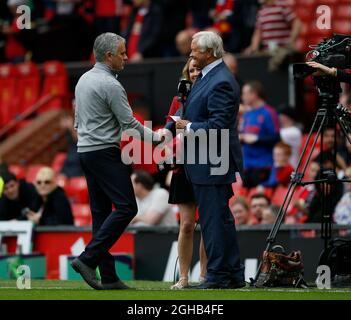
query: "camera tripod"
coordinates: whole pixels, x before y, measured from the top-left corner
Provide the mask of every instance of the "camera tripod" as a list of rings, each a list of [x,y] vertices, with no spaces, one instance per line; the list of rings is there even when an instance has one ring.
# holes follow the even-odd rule
[[[345,182],[351,182],[351,180],[343,179],[338,179],[336,172],[337,162],[337,128],[340,127],[348,142],[351,144],[351,129],[350,125],[351,121],[351,115],[346,108],[338,104],[341,88],[339,82],[335,82],[326,77],[317,77],[323,79],[315,79],[316,84],[319,92],[319,108],[316,115],[300,156],[295,172],[293,173],[289,184],[287,193],[280,208],[275,222],[266,241],[266,247],[265,251],[270,251],[276,239],[279,230],[297,187],[312,184],[321,186],[321,210],[322,214],[321,229],[321,237],[324,241],[324,249],[327,248],[329,241],[332,237],[332,228],[333,220],[331,204],[332,190],[336,183]],[[323,134],[325,127],[334,128],[333,159],[333,168],[328,170],[323,171]],[[314,150],[319,137],[321,137],[320,170],[321,174],[315,181],[303,181],[304,176],[310,162]],[[252,284],[256,283],[261,272],[262,261],[261,259],[256,275],[254,279],[251,278]],[[312,140],[312,146],[307,154],[308,147]],[[314,131],[317,134],[313,137]]]

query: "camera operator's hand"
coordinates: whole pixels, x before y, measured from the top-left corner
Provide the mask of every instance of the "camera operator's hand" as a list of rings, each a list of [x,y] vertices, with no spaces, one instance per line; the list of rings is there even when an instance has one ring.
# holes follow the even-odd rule
[[[319,63],[312,61],[308,61],[310,62],[306,62],[307,65],[316,69],[318,70],[311,75],[316,76],[320,76],[325,75],[332,76],[336,76],[337,70],[336,68],[330,68],[326,66]]]

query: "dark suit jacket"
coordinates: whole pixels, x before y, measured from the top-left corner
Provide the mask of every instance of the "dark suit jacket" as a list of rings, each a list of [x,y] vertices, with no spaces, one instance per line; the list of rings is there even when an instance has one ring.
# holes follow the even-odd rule
[[[152,3],[149,8],[149,12],[145,15],[138,44],[138,51],[145,57],[156,57],[160,56],[160,46],[159,42],[161,34],[162,29],[162,13],[160,8],[156,3]],[[128,42],[129,37],[131,33],[136,16],[138,10],[135,10],[132,14],[129,20],[128,26],[124,36]]]
[[[218,130],[217,135],[219,138],[219,130],[224,129],[229,129],[229,155],[228,172],[221,175],[215,175],[211,174],[211,168],[219,167],[211,163],[203,164],[198,163],[196,158],[195,164],[190,164],[185,161],[185,170],[190,181],[196,184],[229,184],[235,181],[235,172],[242,172],[243,165],[242,154],[237,129],[237,118],[239,106],[240,90],[237,82],[223,62],[215,67],[198,82],[194,84],[185,104],[184,109],[184,118],[192,122],[191,128],[195,133],[202,128],[207,131],[210,129]],[[209,153],[209,140],[204,143],[199,142],[196,146],[195,153],[197,156],[200,150],[207,147],[207,153]],[[217,139],[217,154],[220,155],[226,150],[221,150],[221,146],[220,139]],[[189,143],[189,137],[185,140]]]

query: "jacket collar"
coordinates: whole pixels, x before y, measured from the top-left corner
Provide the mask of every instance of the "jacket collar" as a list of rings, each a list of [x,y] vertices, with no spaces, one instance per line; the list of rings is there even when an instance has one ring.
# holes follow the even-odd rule
[[[214,67],[207,73],[205,77],[201,78],[201,80],[196,84],[194,84],[192,89],[187,100],[187,104],[191,98],[192,97],[202,88],[208,83],[211,78],[219,69],[219,68],[223,67],[224,63],[223,60],[222,62],[218,64]]]
[[[117,74],[116,73],[111,67],[104,63],[100,62],[96,62],[94,66],[94,68],[105,71],[106,72],[107,72],[115,77],[117,77]]]

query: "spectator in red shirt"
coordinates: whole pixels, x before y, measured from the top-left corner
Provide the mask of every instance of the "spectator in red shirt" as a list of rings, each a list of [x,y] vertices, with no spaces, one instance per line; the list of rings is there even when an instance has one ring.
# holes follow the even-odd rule
[[[272,168],[270,176],[267,182],[261,184],[266,187],[275,187],[279,185],[286,186],[290,183],[291,175],[294,170],[292,166],[289,161],[291,154],[291,147],[287,144],[283,142],[278,142],[273,149],[273,156],[274,164]]]

